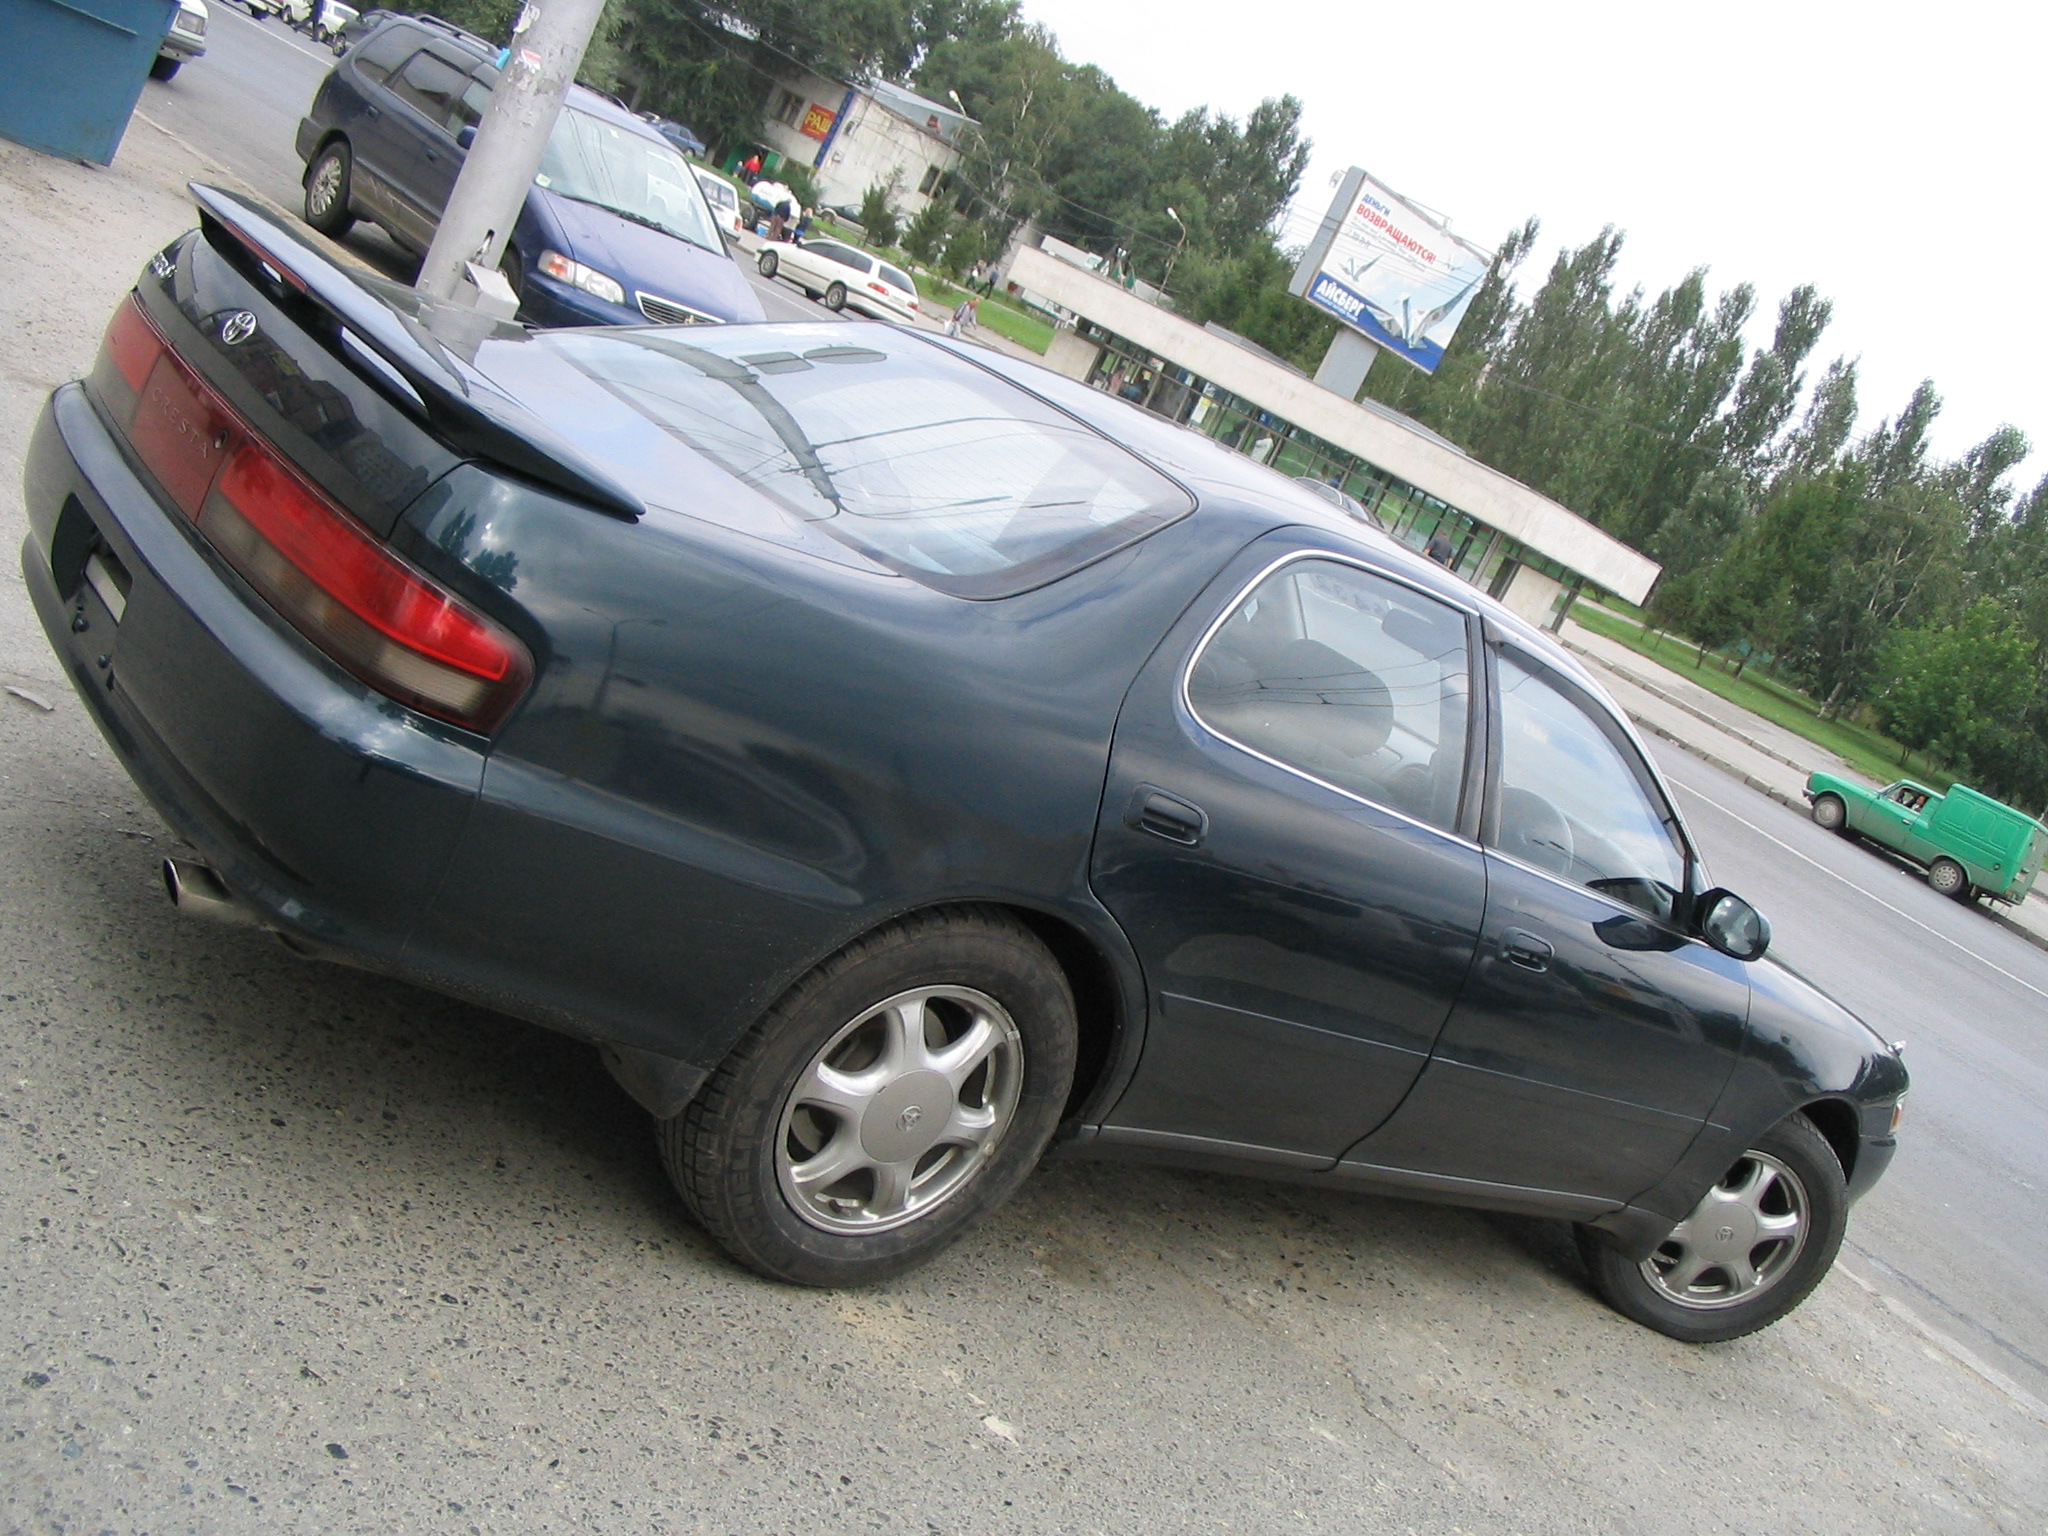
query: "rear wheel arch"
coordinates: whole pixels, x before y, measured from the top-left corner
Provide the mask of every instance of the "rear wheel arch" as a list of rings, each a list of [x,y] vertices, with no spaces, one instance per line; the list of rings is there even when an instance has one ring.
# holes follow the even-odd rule
[[[1129,1010],[1118,981],[1118,969],[1103,943],[1069,920],[1035,908],[1007,904],[1000,909],[1033,933],[1052,953],[1065,974],[1076,1007],[1077,1049],[1073,1085],[1063,1118],[1070,1119],[1087,1107],[1113,1074],[1120,1058]]]
[[[307,159],[301,175],[302,188],[309,179],[322,154],[329,148],[338,143],[349,150],[352,160],[353,152],[345,131],[339,128],[331,128],[320,139]]]

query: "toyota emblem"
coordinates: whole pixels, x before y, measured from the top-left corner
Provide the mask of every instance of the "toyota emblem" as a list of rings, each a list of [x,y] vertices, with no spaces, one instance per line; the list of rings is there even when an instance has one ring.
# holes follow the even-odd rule
[[[904,1109],[898,1117],[899,1129],[908,1132],[922,1119],[922,1111],[920,1107],[913,1104]]]
[[[232,346],[245,341],[256,332],[258,326],[257,317],[247,310],[239,310],[225,317],[221,324],[219,333],[222,343]]]

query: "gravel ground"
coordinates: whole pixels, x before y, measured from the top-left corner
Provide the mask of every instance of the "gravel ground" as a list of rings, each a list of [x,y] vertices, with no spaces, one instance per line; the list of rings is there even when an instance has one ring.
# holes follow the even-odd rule
[[[834,1295],[771,1286],[734,1270],[686,1220],[657,1169],[647,1124],[583,1046],[392,982],[292,960],[263,938],[179,920],[152,887],[168,836],[102,748],[43,644],[11,561],[0,581],[0,914],[0,1527],[9,1531],[1310,1532],[2038,1532],[2048,1527],[2041,1407],[1993,1380],[1841,1270],[1785,1325],[1735,1345],[1689,1349],[1626,1324],[1592,1299],[1560,1226],[1167,1171],[1058,1163],[944,1261],[886,1289]],[[86,367],[107,314],[150,251],[193,221],[178,185],[206,169],[184,145],[138,121],[112,170],[89,170],[0,144],[0,229],[15,257],[0,314],[0,476],[11,487],[41,397]],[[22,514],[10,490],[0,529],[18,546]]]

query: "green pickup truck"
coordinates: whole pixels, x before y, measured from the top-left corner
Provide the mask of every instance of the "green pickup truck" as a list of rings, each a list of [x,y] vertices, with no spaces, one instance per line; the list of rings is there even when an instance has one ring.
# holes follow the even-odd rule
[[[1960,784],[1944,795],[1905,779],[1877,791],[1837,776],[1817,772],[1810,775],[1805,792],[1814,822],[1829,830],[1862,835],[1924,866],[1932,889],[1966,902],[1982,896],[2014,904],[2026,897],[2048,856],[2048,829],[2038,820]]]

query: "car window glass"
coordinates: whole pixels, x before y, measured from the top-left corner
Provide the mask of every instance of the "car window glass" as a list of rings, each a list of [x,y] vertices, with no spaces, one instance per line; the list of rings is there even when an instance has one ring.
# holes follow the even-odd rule
[[[417,46],[422,35],[417,29],[406,26],[394,26],[379,32],[358,47],[353,54],[354,67],[372,81],[384,81],[394,68]]]
[[[806,243],[805,249],[817,255],[841,265],[853,266],[860,265],[854,253],[847,246],[828,240],[817,240]]]
[[[879,263],[879,271],[883,281],[908,293],[914,293],[915,289],[911,279],[898,269],[885,263]]]
[[[457,129],[477,126],[488,107],[492,93],[491,87],[473,78],[468,81],[455,105],[454,116],[451,125]]]
[[[929,586],[965,597],[1002,597],[1048,582],[1187,514],[1193,506],[1185,491],[1126,449],[986,370],[908,338],[862,334],[859,345],[822,344],[805,353],[753,358],[763,344],[743,326],[701,327],[686,341],[659,331],[551,331],[544,344],[639,412],[792,514]]]
[[[1636,768],[1611,735],[1579,703],[1537,673],[1503,653],[1498,666],[1501,707],[1501,798],[1497,847],[1517,859],[1667,918],[1684,880],[1684,853],[1675,833]]]
[[[1331,561],[1305,560],[1288,565],[1259,584],[1215,631],[1189,675],[1188,702],[1203,724],[1243,747],[1341,789],[1447,829],[1456,823],[1468,730],[1470,695],[1465,621],[1453,608],[1365,570]]]
[[[725,247],[703,192],[689,166],[667,142],[570,106],[559,114],[542,156],[535,183],[555,194],[608,210],[633,223],[648,226],[724,255]]]
[[[426,49],[413,55],[389,82],[391,90],[439,126],[451,126],[463,90],[470,82],[469,77]]]

